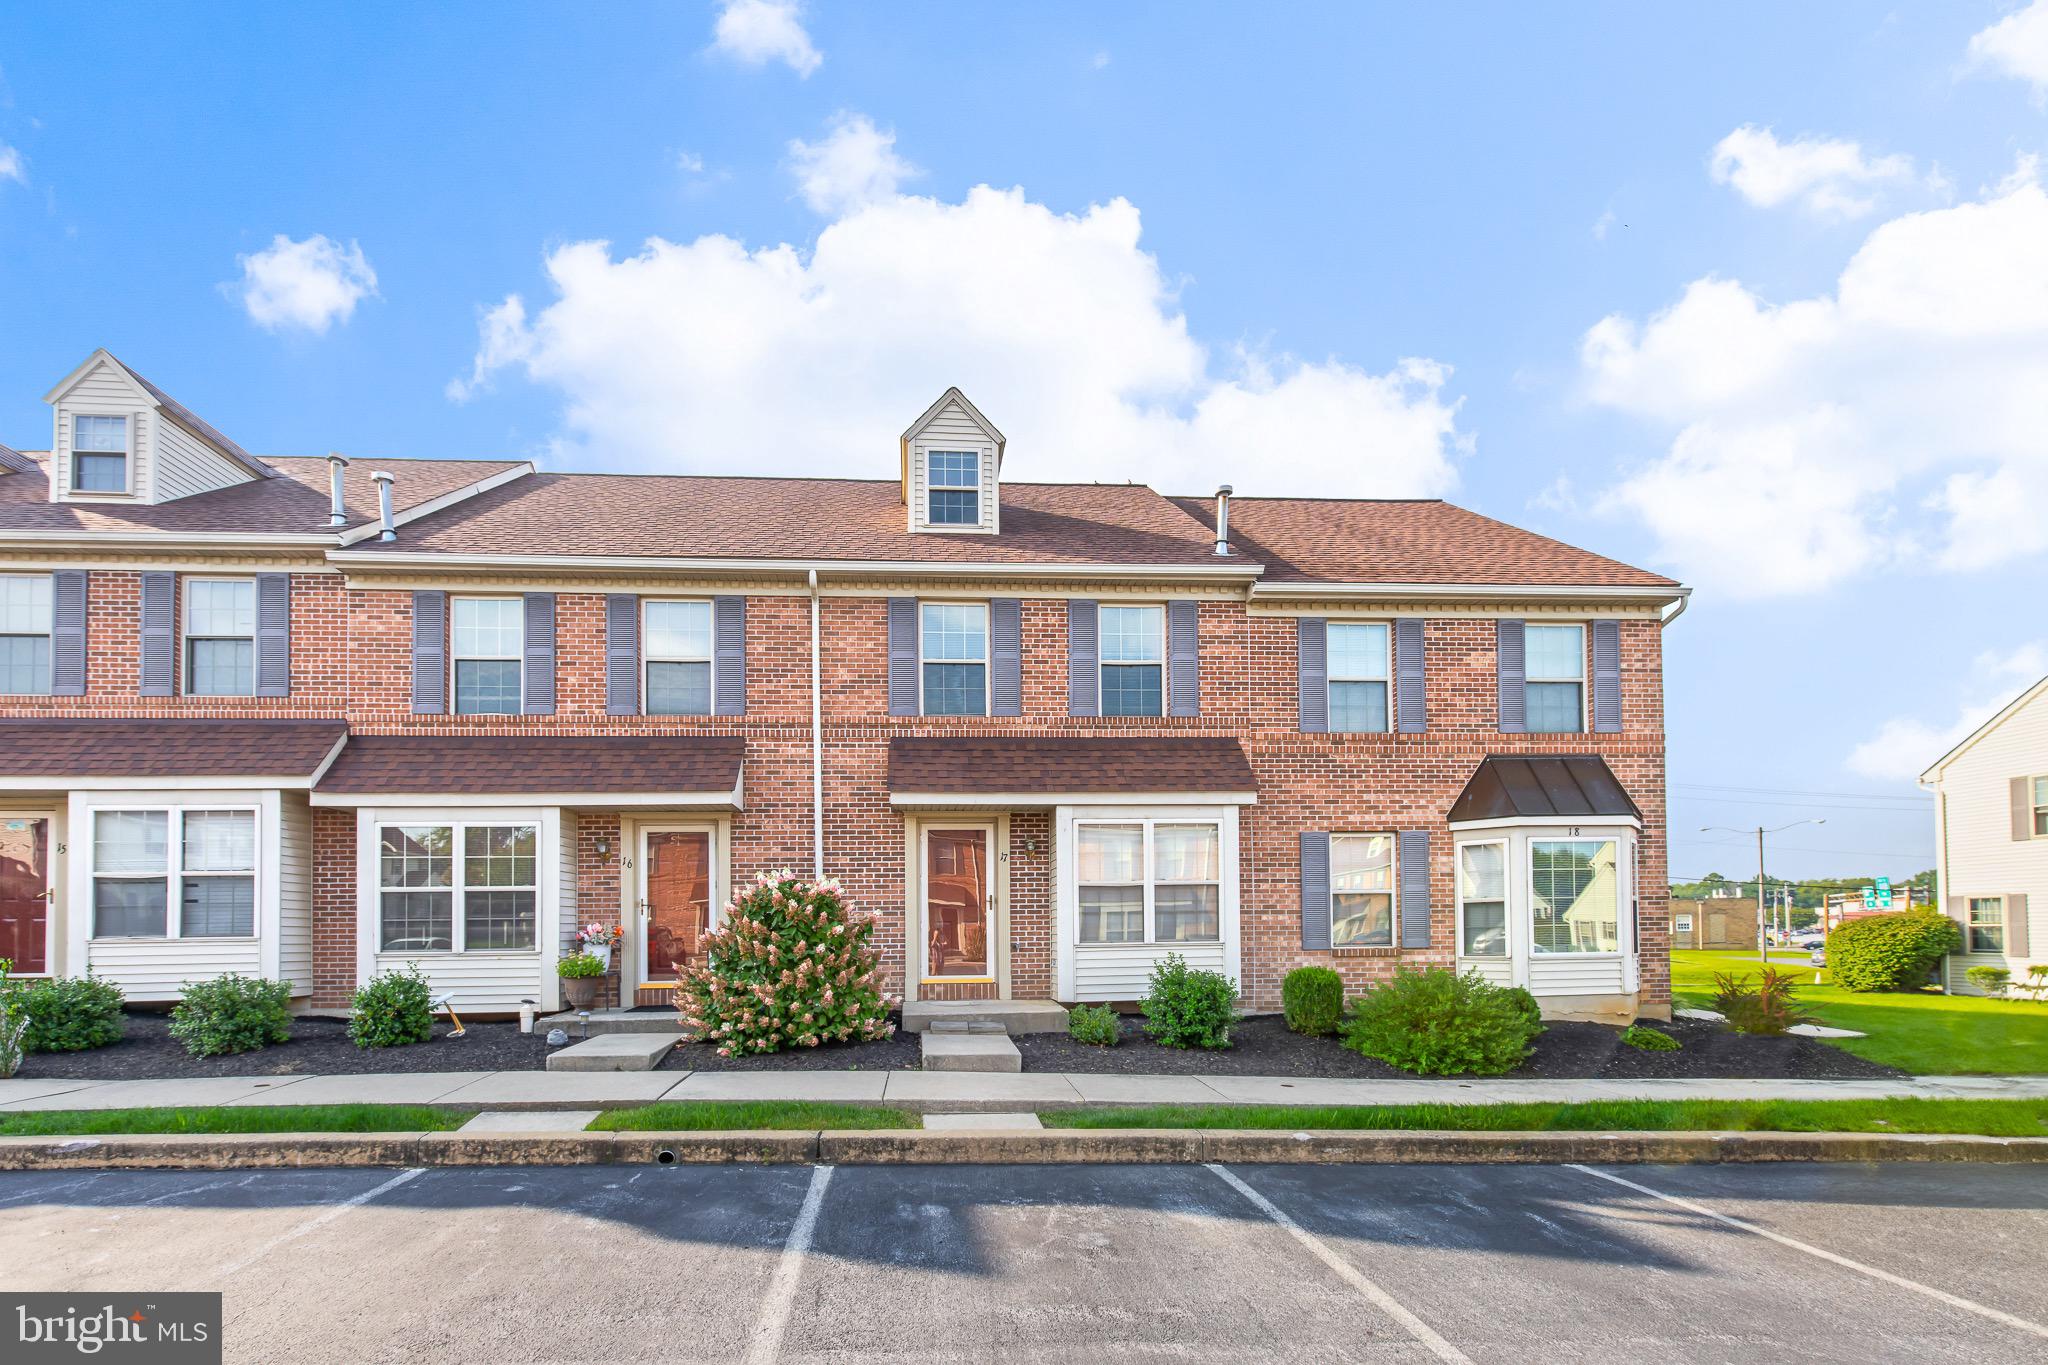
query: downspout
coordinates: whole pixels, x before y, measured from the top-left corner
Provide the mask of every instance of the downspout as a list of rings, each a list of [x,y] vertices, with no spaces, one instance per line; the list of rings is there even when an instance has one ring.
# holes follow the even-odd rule
[[[820,598],[818,572],[813,568],[807,571],[810,605],[810,646],[813,814],[814,880],[821,880],[825,877],[821,670],[820,653]]]

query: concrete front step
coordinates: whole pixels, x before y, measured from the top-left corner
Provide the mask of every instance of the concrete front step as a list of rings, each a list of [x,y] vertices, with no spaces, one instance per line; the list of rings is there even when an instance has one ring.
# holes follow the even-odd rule
[[[546,1070],[553,1072],[599,1072],[652,1071],[679,1040],[679,1035],[672,1033],[666,1037],[634,1031],[598,1035],[550,1053],[546,1059]]]
[[[909,1001],[902,1006],[902,1027],[909,1032],[926,1032],[935,1021],[995,1022],[1011,1035],[1034,1032],[1064,1032],[1067,1026],[1067,1009],[1052,1000],[972,1000],[968,1001]]]
[[[1004,1024],[998,1019],[976,1019],[943,1018],[931,1020],[924,1031],[935,1034],[1008,1034]]]
[[[1021,1054],[1007,1035],[941,1033],[928,1031],[923,1033],[921,1043],[923,1071],[934,1072],[1017,1073],[1022,1071]]]
[[[678,1014],[673,1009],[659,1008],[627,1009],[609,1008],[591,1011],[588,1022],[588,1033],[591,1037],[612,1033],[679,1034]],[[583,1021],[577,1013],[571,1011],[541,1017],[536,1021],[535,1032],[544,1035],[550,1028],[561,1027],[568,1031],[573,1040],[582,1036]]]

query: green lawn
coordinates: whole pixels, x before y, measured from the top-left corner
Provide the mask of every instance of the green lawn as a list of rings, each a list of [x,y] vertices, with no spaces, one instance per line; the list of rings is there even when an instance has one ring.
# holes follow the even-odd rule
[[[1341,1107],[1209,1106],[1158,1106],[1042,1112],[1041,1120],[1048,1128],[1365,1129],[1488,1131],[1710,1131],[1877,1132],[2048,1137],[2048,1100],[1945,1100],[1904,1098],[1872,1101],[1608,1101],[1577,1103],[1453,1104]]]
[[[697,1101],[654,1104],[606,1111],[588,1126],[593,1131],[770,1130],[919,1128],[920,1120],[914,1115],[896,1109],[821,1102],[729,1102]]]
[[[1772,964],[1797,973],[1799,999],[1823,1024],[1868,1033],[1868,1038],[1840,1040],[1836,1044],[1867,1059],[1918,1074],[2048,1074],[2048,1004],[1940,994],[1932,991],[1901,993],[1852,993],[1830,984],[1826,971],[1811,967],[1806,953],[1773,952]],[[1678,1005],[1710,1006],[1715,972],[1727,971],[1755,975],[1760,965],[1754,953],[1676,949],[1672,954],[1673,995]]]
[[[106,1135],[129,1134],[217,1134],[295,1132],[367,1133],[446,1130],[456,1128],[473,1116],[473,1111],[416,1106],[358,1104],[354,1105],[161,1108],[61,1111],[27,1111],[0,1115],[0,1136]]]

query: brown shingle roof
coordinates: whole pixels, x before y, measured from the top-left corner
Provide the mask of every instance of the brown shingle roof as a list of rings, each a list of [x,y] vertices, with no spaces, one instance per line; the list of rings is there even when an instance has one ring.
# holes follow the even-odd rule
[[[57,782],[86,778],[150,779],[197,778],[309,778],[347,732],[341,720],[84,719],[0,719],[0,778],[47,778]]]
[[[1007,793],[1044,794],[1255,793],[1257,784],[1241,745],[1235,739],[1199,737],[1039,738],[1008,737],[902,738],[890,741],[888,779],[891,793],[957,795]]]
[[[732,792],[739,779],[746,745],[742,738],[722,736],[612,737],[428,736],[354,736],[316,788],[323,794],[373,795],[450,793],[471,795],[609,792],[701,794]]]
[[[328,531],[329,467],[325,457],[274,457],[267,462],[279,477],[259,479],[157,505],[49,503],[48,467],[39,461],[32,472],[0,478],[0,535],[10,530],[278,534],[316,534]],[[376,520],[378,502],[370,474],[383,469],[395,474],[394,505],[398,513],[517,466],[520,461],[380,460],[354,459],[344,475],[344,500],[352,526]]]
[[[1231,501],[1230,538],[1247,559],[1266,565],[1262,581],[1270,583],[1491,584],[1676,588],[1676,581],[1437,500],[1360,501],[1249,497]],[[1213,501],[1179,496],[1173,500],[1194,519],[1213,531]]]
[[[1641,819],[1640,810],[1601,757],[1594,755],[1560,756],[1490,756],[1480,763],[1447,817],[1451,823],[1514,818],[1527,819],[1599,817]]]

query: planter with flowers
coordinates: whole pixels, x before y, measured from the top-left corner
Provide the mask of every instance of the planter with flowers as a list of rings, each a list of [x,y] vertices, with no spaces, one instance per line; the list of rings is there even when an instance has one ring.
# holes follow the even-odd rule
[[[598,957],[603,965],[600,975],[609,971],[612,961],[614,948],[622,942],[624,933],[623,928],[617,925],[604,925],[593,922],[580,929],[574,937],[578,952]]]
[[[561,957],[557,967],[567,1008],[579,1011],[591,1009],[595,1003],[599,986],[607,972],[607,965],[604,959],[589,951],[581,951]]]

